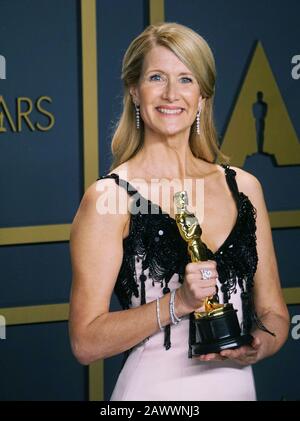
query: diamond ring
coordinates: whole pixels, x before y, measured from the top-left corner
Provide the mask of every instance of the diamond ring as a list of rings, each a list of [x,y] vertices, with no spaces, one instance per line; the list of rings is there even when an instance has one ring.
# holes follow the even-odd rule
[[[202,277],[203,280],[206,280],[211,278],[212,272],[211,270],[205,269],[201,269]]]

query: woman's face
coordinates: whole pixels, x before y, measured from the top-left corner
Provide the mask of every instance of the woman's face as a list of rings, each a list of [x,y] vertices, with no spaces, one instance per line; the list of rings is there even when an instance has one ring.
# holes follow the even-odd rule
[[[201,99],[199,86],[195,77],[191,72],[177,57],[171,50],[162,46],[154,46],[145,57],[141,76],[137,86],[130,89],[134,102],[140,106],[140,113],[146,129],[168,136],[176,135],[180,133],[188,132],[196,117],[197,112],[201,107]]]

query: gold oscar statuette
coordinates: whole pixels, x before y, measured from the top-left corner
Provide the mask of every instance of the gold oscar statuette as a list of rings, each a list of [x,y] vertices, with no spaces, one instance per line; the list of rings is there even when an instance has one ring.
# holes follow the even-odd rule
[[[236,312],[231,303],[221,304],[219,302],[217,296],[206,297],[204,304],[204,310],[198,309],[190,315],[190,356],[194,356],[218,352],[225,349],[234,348],[251,343],[253,339],[251,335],[241,335],[241,331]],[[188,200],[188,196],[186,191],[176,192],[174,196],[175,210],[176,208],[175,218],[180,235],[187,243],[187,248],[191,262],[208,261],[208,249],[201,239],[202,231],[196,215],[187,210]]]

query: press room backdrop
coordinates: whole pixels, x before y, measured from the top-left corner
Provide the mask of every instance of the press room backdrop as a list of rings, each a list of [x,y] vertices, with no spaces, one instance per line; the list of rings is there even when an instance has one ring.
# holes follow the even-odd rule
[[[300,91],[299,4],[297,0],[280,1],[254,0],[249,2],[213,0],[209,2],[200,0],[0,0],[0,268],[0,400],[92,400],[109,399],[122,359],[116,357],[84,367],[77,363],[71,353],[67,325],[71,273],[68,238],[70,226],[85,189],[109,168],[111,132],[121,110],[122,89],[120,75],[122,57],[131,40],[151,22],[174,21],[190,26],[207,40],[215,55],[218,75],[215,106],[216,120],[224,151],[232,156],[232,164],[242,167],[256,175],[263,185],[271,220],[281,279],[292,320],[288,342],[277,355],[256,365],[254,369],[259,400],[300,400],[299,369],[300,321],[300,268],[298,254],[300,203],[298,190],[300,170],[299,136],[300,132],[299,105]],[[115,297],[111,309],[119,309]]]

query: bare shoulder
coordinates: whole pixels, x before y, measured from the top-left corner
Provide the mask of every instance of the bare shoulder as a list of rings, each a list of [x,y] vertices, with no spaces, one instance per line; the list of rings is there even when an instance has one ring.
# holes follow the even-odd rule
[[[117,174],[119,177],[125,179],[126,181],[129,177],[128,175],[130,171],[130,168],[129,161],[127,161],[123,163],[116,167],[108,173],[108,175],[113,174]]]
[[[239,190],[249,197],[251,199],[256,202],[257,200],[261,200],[261,199],[263,195],[263,189],[261,183],[257,177],[250,173],[238,167],[232,166],[229,167],[234,170],[236,173],[236,180]]]
[[[88,187],[83,196],[73,222],[71,234],[80,226],[88,227],[100,228],[104,229],[105,226],[113,226],[118,230],[123,230],[129,217],[127,204],[128,196],[127,192],[116,184],[115,180],[111,178],[97,180]]]
[[[128,195],[125,189],[117,185],[114,179],[110,178],[103,178],[105,179],[100,179],[91,184],[85,192],[82,198],[81,202],[81,206],[93,207],[97,210],[104,210],[104,205],[107,211],[109,211],[105,213],[118,214],[122,214],[121,209],[118,205],[127,199]],[[99,206],[103,204],[103,209]]]

